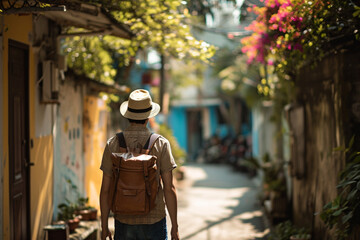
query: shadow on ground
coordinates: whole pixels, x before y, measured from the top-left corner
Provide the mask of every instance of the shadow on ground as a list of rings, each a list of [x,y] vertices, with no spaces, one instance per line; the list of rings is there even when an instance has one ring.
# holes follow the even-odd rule
[[[194,179],[191,185],[191,190],[187,191],[186,188],[180,188],[180,194],[186,194],[179,199],[179,204],[181,207],[188,208],[189,215],[195,214],[192,220],[190,215],[188,221],[196,220],[195,218],[202,218],[198,228],[192,227],[191,230],[182,235],[182,239],[186,240],[195,239],[202,233],[208,236],[200,239],[212,239],[219,240],[228,238],[214,238],[214,236],[225,235],[227,231],[239,231],[239,238],[230,238],[233,239],[265,239],[265,227],[263,219],[263,215],[258,197],[258,190],[252,181],[244,174],[232,171],[230,167],[226,165],[222,165],[192,164],[187,167],[192,170],[187,173],[187,178]],[[191,211],[191,206],[197,206],[204,209],[194,209],[195,213]],[[201,201],[202,203],[197,205],[194,201]],[[188,174],[195,174],[198,176],[188,176]],[[210,231],[216,232],[211,236]],[[190,193],[193,196],[185,196]],[[248,234],[249,238],[243,237]],[[198,215],[203,214],[203,216]]]

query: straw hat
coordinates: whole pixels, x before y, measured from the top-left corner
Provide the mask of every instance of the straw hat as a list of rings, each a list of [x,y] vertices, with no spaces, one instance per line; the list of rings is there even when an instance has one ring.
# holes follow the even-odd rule
[[[150,95],[148,91],[143,89],[138,89],[131,92],[131,93],[128,100],[123,102],[120,107],[120,113],[126,118],[136,120],[142,120],[154,117],[155,116],[159,113],[160,109],[160,108],[159,104],[152,102],[151,96]]]

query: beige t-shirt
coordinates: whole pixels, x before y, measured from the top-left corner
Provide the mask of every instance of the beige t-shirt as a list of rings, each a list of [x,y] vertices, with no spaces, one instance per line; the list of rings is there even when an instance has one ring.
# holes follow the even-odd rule
[[[152,224],[158,222],[166,216],[165,209],[164,194],[163,189],[161,184],[159,184],[159,190],[155,202],[157,206],[146,215],[115,215],[115,218],[122,223],[134,225],[137,224]],[[159,180],[161,174],[173,170],[177,166],[171,152],[171,148],[168,140],[161,136],[155,143],[149,154],[157,156],[157,175]],[[127,147],[132,148],[142,148],[145,144],[151,134],[148,128],[144,126],[130,126],[124,131],[123,131]],[[102,162],[100,168],[105,175],[112,176],[112,166],[111,153],[115,153],[119,152],[119,142],[117,137],[113,135],[107,142],[103,155]]]

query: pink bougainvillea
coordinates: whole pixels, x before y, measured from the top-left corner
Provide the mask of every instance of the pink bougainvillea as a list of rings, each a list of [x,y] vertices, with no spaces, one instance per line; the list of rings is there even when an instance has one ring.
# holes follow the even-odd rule
[[[256,61],[262,63],[269,63],[273,64],[274,60],[268,61],[267,57],[279,51],[288,50],[299,51],[303,51],[302,41],[303,37],[302,31],[304,27],[303,24],[304,15],[306,12],[304,9],[305,0],[264,0],[265,6],[263,7],[253,7],[251,11],[258,15],[257,19],[246,28],[254,33],[250,36],[242,39],[242,52],[248,56],[248,62],[250,63]]]
[[[332,39],[337,39],[347,36],[353,35],[354,38],[360,40],[360,7],[355,4],[354,1],[334,0],[330,1],[318,0],[259,0],[264,3],[263,7],[254,6],[249,10],[257,14],[257,19],[248,26],[247,30],[252,31],[252,35],[242,39],[242,52],[247,55],[249,63],[256,62],[280,66],[291,70],[294,66],[298,66],[300,62],[307,58],[319,59],[322,51],[328,51]]]

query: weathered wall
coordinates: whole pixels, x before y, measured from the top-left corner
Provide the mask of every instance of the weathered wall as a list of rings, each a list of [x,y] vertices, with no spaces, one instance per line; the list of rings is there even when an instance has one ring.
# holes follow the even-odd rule
[[[86,196],[89,197],[89,204],[99,209],[99,197],[102,178],[102,173],[100,167],[103,151],[105,147],[107,139],[107,123],[109,115],[103,100],[93,96],[86,96],[84,99],[83,119],[84,139],[84,149],[83,147],[85,163],[85,188]]]
[[[82,86],[76,84],[73,80],[66,78],[65,82],[60,87],[60,95],[59,99],[60,103],[56,113],[56,127],[54,133],[54,213],[53,215],[56,220],[58,211],[57,206],[61,203],[65,202],[65,197],[71,201],[76,201],[79,196],[83,194],[84,182],[84,174],[83,139],[83,105],[84,91]],[[76,190],[71,188],[71,183],[78,187]]]
[[[313,235],[314,239],[335,239],[334,233],[328,231],[321,220],[319,216],[313,214],[321,211],[323,206],[334,198],[337,194],[336,186],[338,183],[339,172],[345,167],[345,161],[344,156],[339,152],[332,151],[336,147],[345,145],[356,130],[356,124],[350,110],[353,102],[352,96],[357,95],[351,91],[355,82],[360,82],[360,64],[358,60],[360,56],[360,52],[358,48],[356,51],[347,51],[340,53],[330,55],[314,68],[307,66],[303,68],[298,77],[296,84],[299,88],[298,98],[299,102],[303,104],[305,111],[305,156],[303,160],[305,163],[305,174],[301,179],[293,178],[293,216],[295,224],[305,226],[313,229]]]

